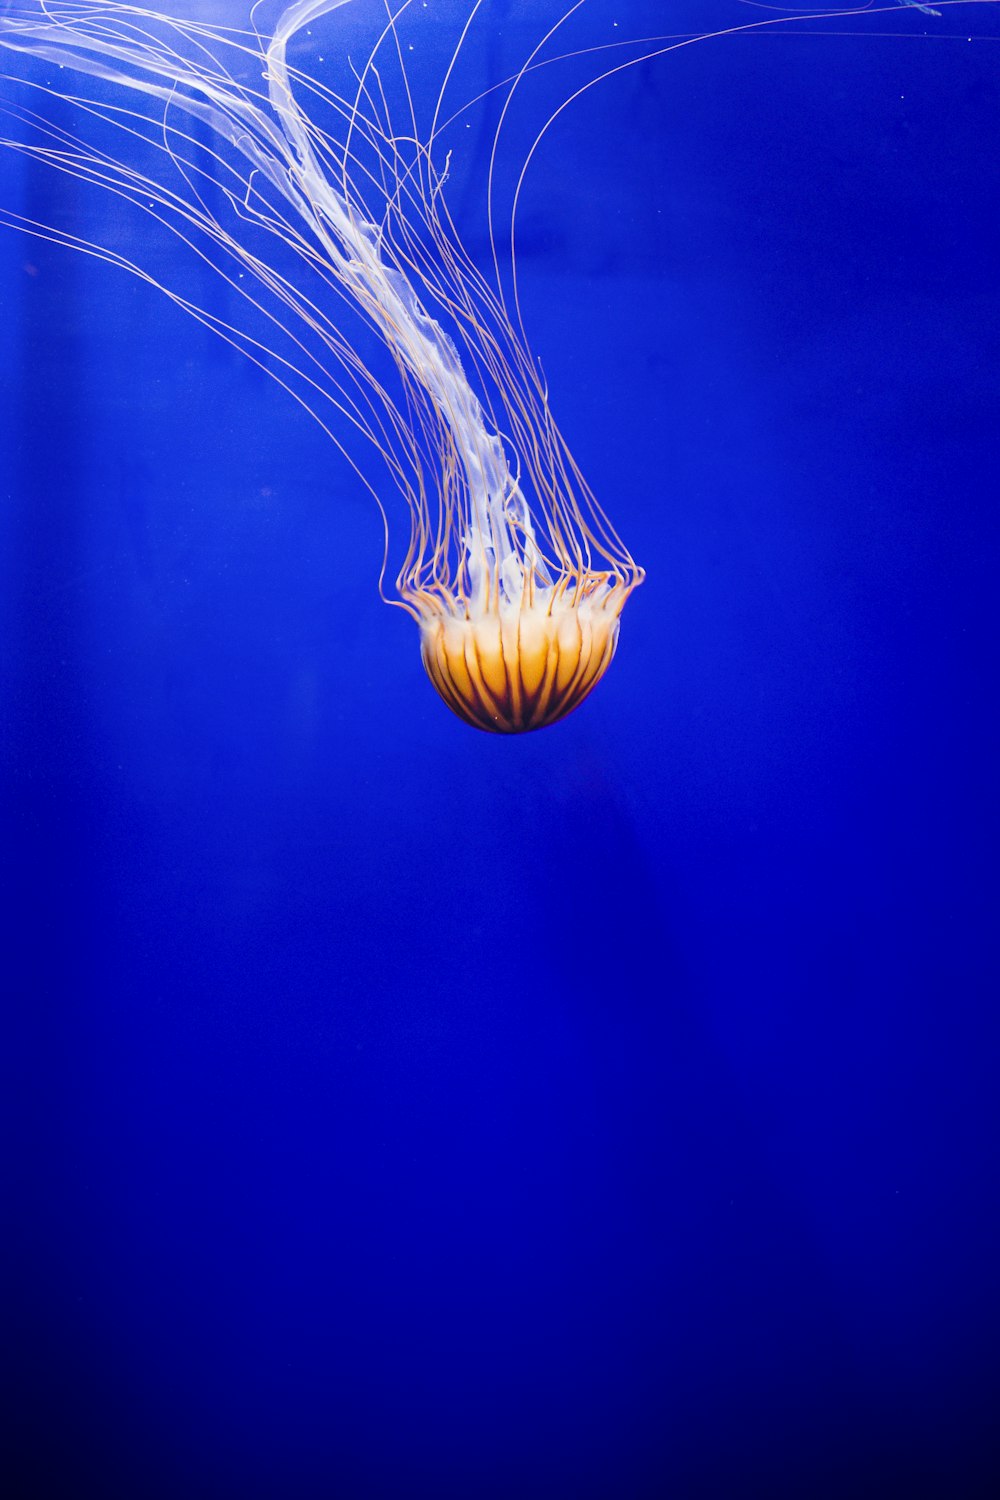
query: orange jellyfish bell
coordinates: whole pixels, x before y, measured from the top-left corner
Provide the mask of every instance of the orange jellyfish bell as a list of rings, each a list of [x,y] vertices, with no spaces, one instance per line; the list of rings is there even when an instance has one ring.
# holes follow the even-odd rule
[[[604,674],[615,652],[624,596],[566,599],[508,612],[491,611],[474,618],[435,611],[421,622],[421,655],[429,677],[443,700],[458,716],[474,727],[498,733],[517,733],[542,728],[562,718],[579,705]]]
[[[431,409],[421,421],[426,451],[434,448],[438,493],[432,508],[423,494],[409,496],[411,546],[396,582],[400,599],[419,625],[422,662],[441,699],[467,724],[493,733],[512,734],[543,728],[563,718],[581,703],[600,680],[616,652],[623,605],[645,576],[609,523],[574,462],[549,410],[546,391],[501,304],[491,305],[489,324],[471,324],[484,349],[511,349],[511,359],[492,361],[493,389],[488,409],[471,389],[448,336],[430,319],[421,319],[423,361],[417,392],[432,394]],[[521,440],[513,456],[496,428],[498,407]]]
[[[418,526],[410,564],[396,581],[401,595],[419,625],[422,660],[430,680],[445,703],[467,724],[493,733],[512,734],[543,728],[566,716],[581,703],[604,674],[616,651],[622,607],[644,576],[604,522],[599,540],[582,508],[586,499],[594,525],[605,520],[583,483],[547,492],[535,481],[545,498],[530,510],[518,485],[504,466],[493,478],[498,492],[508,491],[502,503],[491,502],[489,489],[475,493],[466,480],[455,484],[441,508],[449,520],[440,532],[448,544]],[[587,565],[597,551],[609,565],[600,570]],[[495,438],[495,457],[505,465],[507,456]]]

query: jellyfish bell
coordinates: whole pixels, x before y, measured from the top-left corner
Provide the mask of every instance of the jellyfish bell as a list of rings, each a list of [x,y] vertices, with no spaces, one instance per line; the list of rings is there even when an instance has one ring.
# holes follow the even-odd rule
[[[506,507],[505,520],[517,513],[516,528],[502,522],[484,531],[474,518],[465,532],[465,557],[449,587],[432,591],[398,582],[420,628],[421,657],[429,678],[444,702],[468,725],[497,733],[517,733],[542,728],[564,717],[582,702],[605,673],[617,646],[622,608],[644,574],[633,564],[629,573],[579,568],[571,557],[563,557],[558,565],[547,563],[540,552],[530,511],[518,496],[515,507]]]
[[[520,733],[553,724],[578,706],[602,677],[616,652],[622,608],[644,576],[622,547],[615,557],[609,536],[603,545],[591,536],[568,482],[561,495],[532,511],[516,485],[500,507],[475,504],[466,520],[458,558],[435,546],[433,536],[423,537],[415,550],[419,562],[402,572],[396,584],[419,625],[423,665],[440,698],[468,725],[496,733]],[[433,572],[449,581],[432,588],[423,583],[427,553],[433,556]],[[575,526],[557,524],[557,517],[568,510]],[[607,561],[604,568],[593,566],[595,551]]]
[[[606,595],[595,599],[563,600],[503,612],[492,610],[476,618],[455,614],[429,613],[421,624],[421,655],[429,678],[446,704],[463,720],[474,727],[500,733],[519,733],[553,724],[578,706],[602,677],[616,651],[622,601]]]
[[[578,706],[602,677],[615,654],[623,606],[643,575],[635,565],[630,573],[581,567],[578,560],[565,555],[557,564],[542,557],[530,511],[518,494],[506,508],[505,517],[517,517],[516,527],[502,529],[506,555],[487,545],[474,522],[467,532],[464,564],[451,588],[434,592],[404,588],[420,627],[421,657],[430,680],[446,704],[469,725],[498,733],[519,733],[553,724]]]

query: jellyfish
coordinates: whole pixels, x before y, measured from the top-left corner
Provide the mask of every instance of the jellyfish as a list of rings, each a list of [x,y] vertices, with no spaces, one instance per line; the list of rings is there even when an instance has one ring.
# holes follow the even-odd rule
[[[423,666],[442,700],[467,724],[491,732],[516,733],[551,725],[578,706],[604,674],[616,650],[622,608],[644,576],[586,484],[551,413],[544,375],[528,347],[516,289],[502,274],[491,219],[492,275],[473,262],[446,204],[447,161],[438,160],[446,91],[421,129],[410,97],[400,124],[389,107],[383,52],[394,49],[396,75],[409,95],[397,25],[410,0],[385,13],[380,36],[346,98],[292,64],[289,49],[350,0],[299,0],[282,11],[270,31],[242,30],[172,17],[116,0],[42,0],[6,9],[0,21],[0,45],[44,60],[60,71],[32,87],[61,97],[119,134],[115,152],[64,129],[40,110],[13,107],[33,128],[28,138],[4,143],[119,195],[169,228],[209,262],[289,342],[290,354],[246,334],[167,286],[166,294],[261,363],[300,400],[346,455],[378,504],[386,534],[379,591],[418,625]],[[372,480],[337,432],[346,423],[379,457],[383,478],[402,498],[409,528],[392,591],[386,584],[391,528],[383,483]],[[115,245],[96,246],[49,227],[50,236],[151,280]],[[350,332],[349,309],[388,356],[393,386]],[[66,70],[100,81],[83,98],[66,85]],[[461,35],[460,48],[484,0],[475,0]],[[543,44],[508,85],[506,103]],[[3,218],[39,233],[43,228],[5,211]]]

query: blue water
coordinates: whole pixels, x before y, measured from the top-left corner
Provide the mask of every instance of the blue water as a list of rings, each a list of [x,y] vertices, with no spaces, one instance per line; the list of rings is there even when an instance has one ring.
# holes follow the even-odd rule
[[[264,374],[134,278],[9,230],[0,235],[0,662],[6,883],[8,1395],[14,1496],[368,1500],[975,1497],[998,1486],[996,574],[1000,51],[1000,16],[980,5],[702,43],[632,70],[581,98],[545,139],[524,192],[520,272],[526,322],[571,449],[649,579],[626,609],[617,661],[593,697],[563,725],[515,740],[476,734],[447,712],[422,672],[413,625],[378,601],[379,516],[323,436]],[[101,195],[0,153],[2,204],[132,250],[162,281],[201,274]],[[704,3],[589,0],[567,43],[759,20],[760,9]],[[467,93],[516,69],[557,8],[490,0],[470,45]],[[459,4],[433,1],[414,24],[414,79],[437,79]],[[491,127],[490,104],[475,119],[453,188],[479,259],[475,189]],[[552,99],[598,68],[593,58],[549,78]],[[526,96],[507,171],[545,99]],[[359,0],[353,36],[369,37],[379,8]]]

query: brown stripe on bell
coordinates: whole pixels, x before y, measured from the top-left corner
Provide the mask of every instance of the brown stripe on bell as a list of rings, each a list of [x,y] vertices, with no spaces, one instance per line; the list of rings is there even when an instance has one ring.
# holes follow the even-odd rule
[[[601,678],[615,653],[624,598],[613,593],[599,601],[588,599],[575,604],[564,597],[552,606],[486,612],[476,619],[434,612],[421,621],[421,657],[431,680],[443,700],[464,721],[483,730],[499,733],[520,733],[550,725],[574,710]]]

